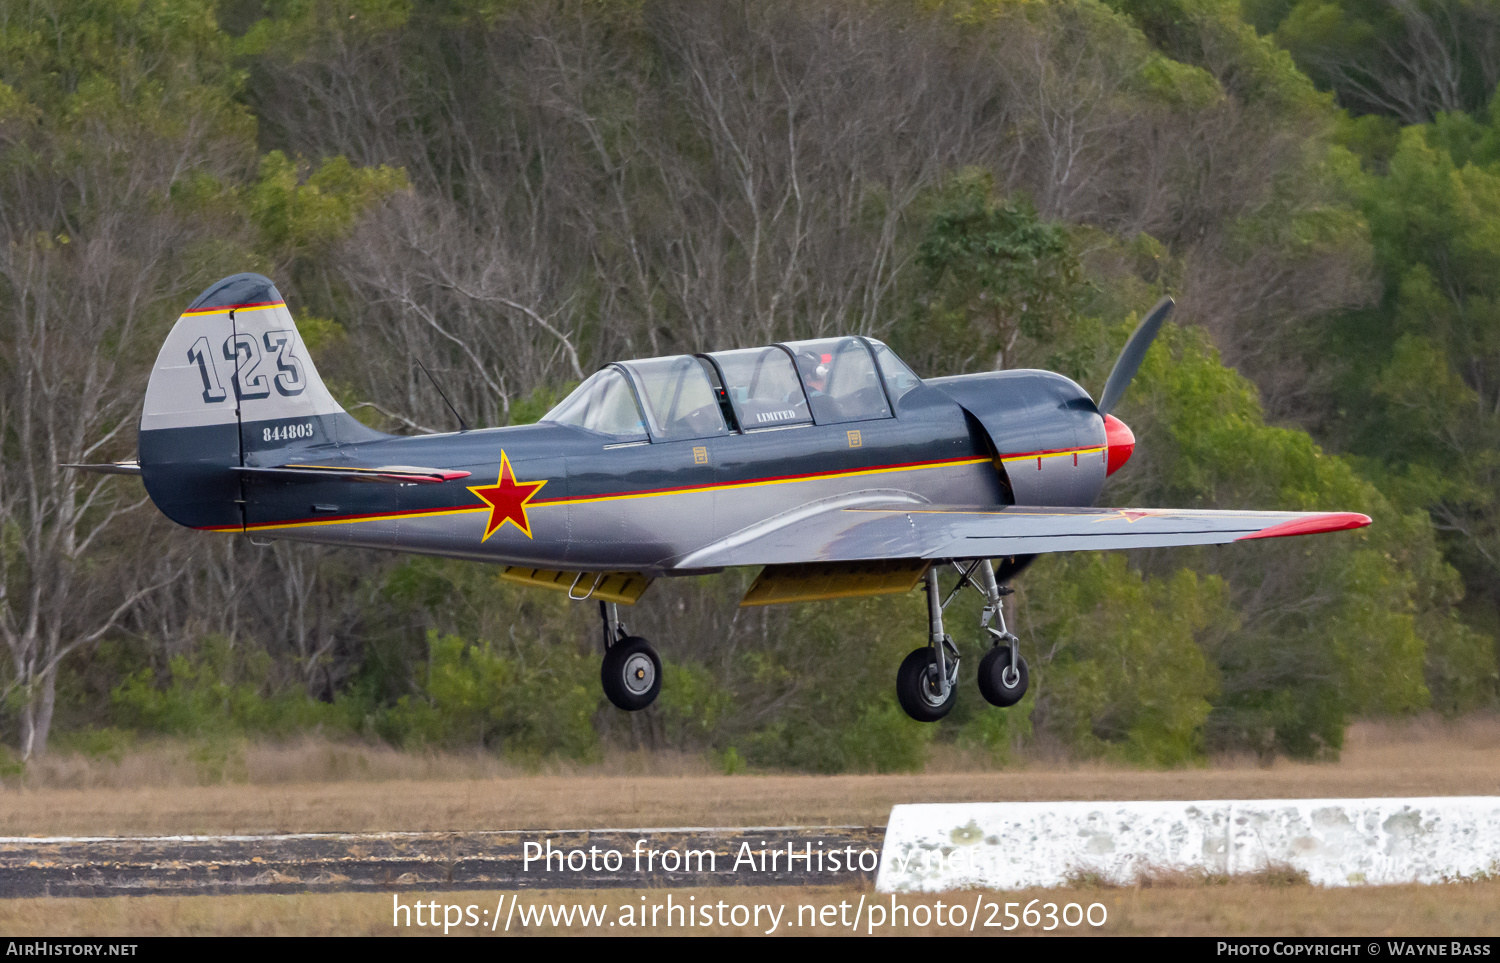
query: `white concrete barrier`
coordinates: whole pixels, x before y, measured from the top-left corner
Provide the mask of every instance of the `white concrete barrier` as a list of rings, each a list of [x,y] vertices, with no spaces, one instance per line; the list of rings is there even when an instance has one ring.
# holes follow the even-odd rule
[[[1500,796],[1410,798],[1018,803],[897,805],[893,808],[883,845],[877,888],[880,892],[932,892],[971,887],[1009,889],[1061,886],[1077,873],[1096,873],[1118,883],[1130,883],[1144,871],[1182,871],[1232,875],[1253,873],[1273,865],[1305,871],[1314,884],[1334,886],[1440,881],[1500,872]]]

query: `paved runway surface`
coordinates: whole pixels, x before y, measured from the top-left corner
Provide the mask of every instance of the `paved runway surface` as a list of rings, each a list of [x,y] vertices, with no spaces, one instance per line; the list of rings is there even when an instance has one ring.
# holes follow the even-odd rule
[[[866,854],[862,871],[857,864],[862,851],[880,852],[884,828],[842,827],[718,828],[504,832],[132,837],[0,837],[0,898],[84,896],[439,890],[829,884],[873,879],[875,859]],[[549,867],[545,848],[527,865],[527,842],[544,846],[549,840],[554,854]]]

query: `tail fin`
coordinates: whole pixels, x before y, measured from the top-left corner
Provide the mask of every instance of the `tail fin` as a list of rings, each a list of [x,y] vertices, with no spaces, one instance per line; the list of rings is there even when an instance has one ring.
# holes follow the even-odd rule
[[[282,464],[291,450],[352,444],[383,437],[350,417],[326,390],[275,284],[260,274],[244,273],[224,278],[201,293],[180,317],[161,348],[147,388],[140,427],[139,460],[146,489],[160,510],[179,524],[197,528],[238,529],[244,525],[244,495],[238,467]]]

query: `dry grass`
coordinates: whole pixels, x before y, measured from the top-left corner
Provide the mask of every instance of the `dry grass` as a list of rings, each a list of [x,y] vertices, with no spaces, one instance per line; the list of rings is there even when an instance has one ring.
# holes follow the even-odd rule
[[[1264,768],[1247,759],[1223,759],[1203,768],[1146,771],[1102,764],[1072,765],[1034,760],[1005,770],[961,771],[952,756],[923,774],[819,776],[714,773],[702,759],[624,754],[601,766],[528,773],[484,756],[412,756],[385,749],[311,742],[289,746],[249,746],[239,762],[225,768],[219,784],[196,786],[190,747],[159,746],[112,762],[79,758],[51,760],[22,786],[0,792],[0,833],[5,835],[606,828],[619,827],[884,824],[892,804],[909,802],[1098,799],[1178,799],[1500,794],[1500,719],[1485,716],[1452,725],[1429,719],[1403,724],[1355,726],[1340,762],[1319,764],[1282,762]]]
[[[1031,901],[1104,905],[1109,913],[1103,927],[1058,928],[1061,934],[1228,936],[1474,936],[1500,933],[1500,883],[1335,889],[1257,885],[1237,881],[1223,885],[1189,885],[1097,891],[1037,890],[1014,893],[953,893],[940,896],[900,895],[894,899],[907,907],[959,904],[970,914],[977,898],[983,907],[975,932],[984,932],[991,900],[1003,904],[994,922],[1004,924],[1003,903],[1017,903],[1018,914]],[[0,933],[61,936],[246,935],[441,935],[442,927],[393,928],[391,894],[319,894],[287,896],[118,897],[102,899],[31,899],[0,902]],[[847,927],[786,926],[797,917],[798,907],[846,904],[850,918],[861,897],[889,908],[892,899],[853,885],[837,887],[526,891],[518,895],[525,905],[590,903],[609,907],[612,916],[623,906],[665,902],[669,893],[677,904],[769,904],[785,906],[778,935],[849,935]],[[475,904],[477,915],[494,908],[501,894],[486,891],[399,895],[402,903]],[[519,927],[512,924],[511,933],[682,934],[684,929],[563,926]],[[876,933],[932,934],[969,933],[967,927],[929,926],[877,927]],[[761,935],[768,926],[693,928],[689,933]],[[455,927],[449,935],[497,935],[484,928]],[[1020,928],[1019,933],[1040,933],[1040,929]]]
[[[1180,868],[1147,865],[1138,867],[1128,880],[1117,880],[1093,869],[1079,869],[1064,875],[1069,888],[1078,890],[1172,888],[1195,888],[1233,885],[1267,887],[1310,886],[1310,877],[1307,872],[1287,864],[1273,863],[1255,871],[1231,876],[1225,873],[1215,873],[1201,867]]]

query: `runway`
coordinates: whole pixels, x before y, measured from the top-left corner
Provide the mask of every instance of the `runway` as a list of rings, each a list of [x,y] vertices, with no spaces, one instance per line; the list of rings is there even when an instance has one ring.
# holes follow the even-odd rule
[[[505,889],[720,886],[733,885],[823,885],[875,879],[875,861],[860,854],[881,852],[883,827],[692,828],[430,833],[321,834],[119,837],[0,837],[0,898],[332,892],[379,892]]]

